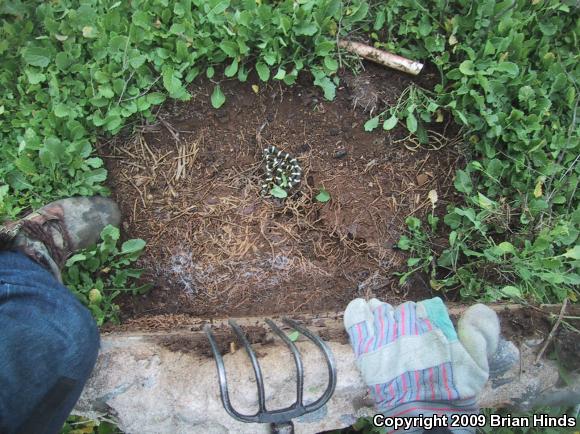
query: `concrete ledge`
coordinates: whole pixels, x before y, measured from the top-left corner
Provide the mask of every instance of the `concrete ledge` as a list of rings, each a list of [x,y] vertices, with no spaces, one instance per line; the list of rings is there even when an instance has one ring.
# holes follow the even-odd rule
[[[163,332],[122,332],[103,336],[101,352],[94,372],[74,412],[93,418],[103,416],[114,419],[125,433],[269,433],[269,426],[236,422],[226,413],[221,404],[215,363],[201,343],[203,337],[200,331],[191,329]],[[315,414],[294,421],[297,433],[313,433],[348,426],[360,416],[374,414],[365,386],[356,367],[351,347],[339,333],[341,318],[333,314],[311,328],[326,338],[335,355],[338,371],[337,389],[329,404]],[[499,378],[491,378],[480,398],[482,407],[516,407],[522,409],[566,395],[568,400],[580,399],[580,381],[577,377],[566,389],[558,389],[558,368],[553,362],[543,359],[538,365],[534,364],[541,339],[529,339],[520,345],[521,363]],[[261,336],[262,344],[253,345],[259,357],[265,379],[268,408],[273,409],[291,404],[295,397],[295,372],[290,354],[285,347],[269,341],[269,336]],[[232,402],[239,411],[251,412],[257,408],[256,387],[252,369],[246,354],[233,346],[224,357]],[[305,392],[306,400],[320,396],[326,387],[327,371],[321,354],[311,343],[298,341],[298,345],[302,353],[305,367]],[[241,324],[256,324],[256,318],[239,320]],[[191,347],[175,345],[180,342],[192,342]]]

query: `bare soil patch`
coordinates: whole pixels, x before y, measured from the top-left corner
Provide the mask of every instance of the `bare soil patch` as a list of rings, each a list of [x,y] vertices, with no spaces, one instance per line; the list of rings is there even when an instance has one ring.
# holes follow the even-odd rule
[[[139,265],[147,270],[144,279],[155,284],[150,293],[140,297],[128,297],[121,302],[125,317],[165,314],[190,314],[198,317],[318,312],[343,309],[352,297],[373,294],[393,302],[432,296],[428,286],[414,284],[401,288],[393,272],[403,269],[407,256],[393,248],[405,228],[405,217],[432,212],[427,193],[434,188],[438,193],[437,213],[449,203],[454,169],[460,157],[452,142],[436,151],[419,148],[406,135],[404,130],[365,132],[363,126],[372,111],[394,102],[412,79],[394,72],[370,66],[361,76],[344,75],[335,102],[324,101],[319,90],[303,82],[291,87],[258,82],[254,77],[244,84],[233,80],[220,83],[228,101],[219,111],[209,105],[213,83],[203,82],[191,89],[192,99],[186,103],[167,103],[157,112],[157,124],[143,126],[136,135],[101,146],[110,174],[110,186],[122,208],[126,236],[144,238],[149,246]],[[283,201],[260,195],[263,174],[262,149],[273,144],[298,159],[305,175],[295,194]],[[314,198],[322,186],[332,195],[329,203],[319,203]],[[439,133],[450,135],[441,123]]]

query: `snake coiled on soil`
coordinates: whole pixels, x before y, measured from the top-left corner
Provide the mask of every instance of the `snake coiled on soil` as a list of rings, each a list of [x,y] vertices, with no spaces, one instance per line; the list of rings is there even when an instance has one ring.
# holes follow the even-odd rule
[[[263,154],[265,165],[265,179],[262,185],[262,194],[267,195],[273,187],[277,186],[288,192],[290,190],[294,188],[301,182],[302,170],[296,159],[291,157],[287,152],[280,150],[275,146],[270,146],[264,150]]]

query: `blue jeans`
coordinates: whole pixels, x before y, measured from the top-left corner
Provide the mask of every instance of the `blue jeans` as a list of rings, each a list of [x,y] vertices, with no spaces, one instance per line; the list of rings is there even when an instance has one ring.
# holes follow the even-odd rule
[[[95,364],[99,345],[99,332],[89,312],[70,291],[56,280],[51,273],[21,253],[0,250],[0,434],[53,434],[59,432],[75,404]]]

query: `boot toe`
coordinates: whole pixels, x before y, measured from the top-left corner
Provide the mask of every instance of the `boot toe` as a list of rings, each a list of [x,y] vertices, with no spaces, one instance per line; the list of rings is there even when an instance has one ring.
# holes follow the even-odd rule
[[[94,244],[99,240],[102,230],[108,225],[112,225],[118,227],[121,221],[121,214],[118,205],[111,199],[98,196],[92,197],[78,197],[65,199],[58,201],[63,210],[66,229],[73,245],[71,246],[73,250],[83,249]]]

